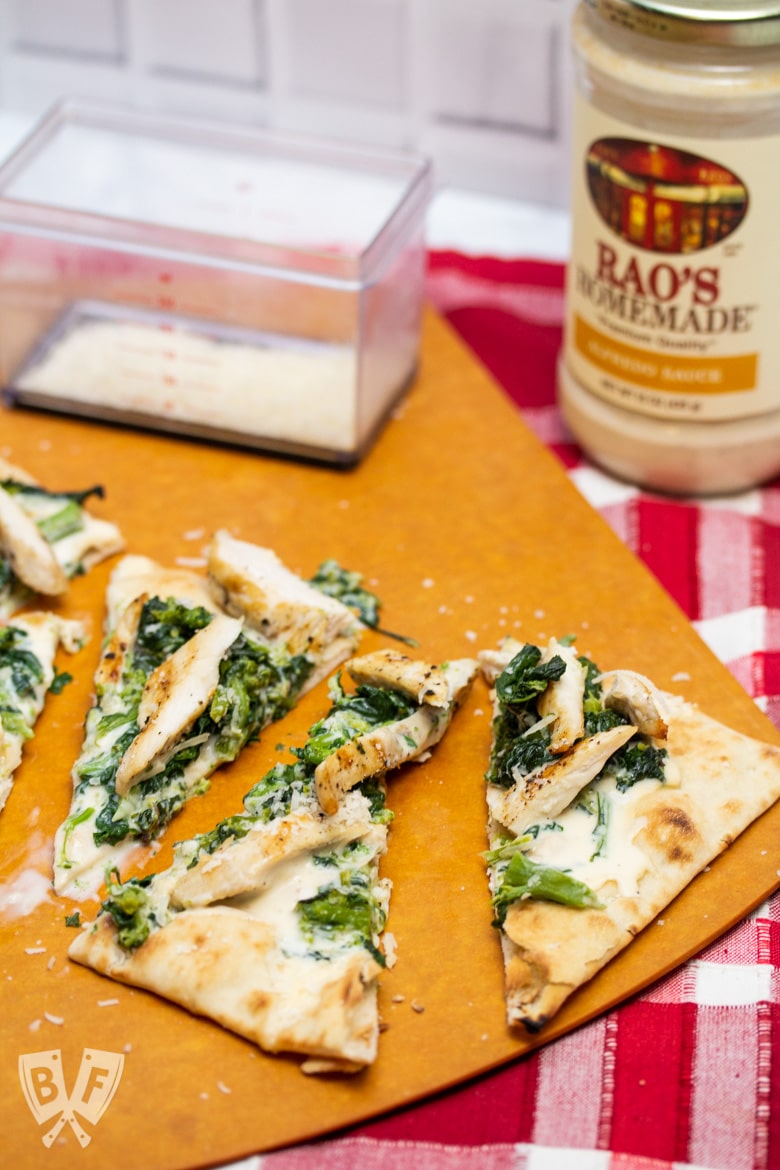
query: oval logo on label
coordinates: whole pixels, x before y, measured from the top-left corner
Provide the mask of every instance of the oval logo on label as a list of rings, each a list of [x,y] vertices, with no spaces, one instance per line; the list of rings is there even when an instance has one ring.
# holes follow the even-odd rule
[[[588,188],[597,213],[610,230],[628,243],[655,253],[682,254],[696,252],[722,241],[733,233],[745,217],[748,207],[748,190],[740,178],[717,162],[671,147],[639,140],[609,137],[597,140],[589,147],[586,162]]]

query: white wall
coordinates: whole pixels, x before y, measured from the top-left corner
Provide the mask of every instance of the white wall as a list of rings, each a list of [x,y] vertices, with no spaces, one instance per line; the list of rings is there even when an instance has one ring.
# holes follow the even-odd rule
[[[62,95],[76,95],[371,143],[420,149],[434,157],[439,183],[557,207],[567,203],[570,84],[568,25],[575,0],[0,0],[0,110],[37,115]]]

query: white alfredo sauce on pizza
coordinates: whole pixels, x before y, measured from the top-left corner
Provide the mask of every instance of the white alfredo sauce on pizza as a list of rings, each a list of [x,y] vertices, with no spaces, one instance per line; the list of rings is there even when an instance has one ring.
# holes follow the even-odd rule
[[[550,821],[538,823],[534,826],[535,836],[525,852],[533,861],[567,872],[597,892],[603,884],[614,882],[623,896],[635,896],[639,891],[639,882],[649,868],[648,857],[633,843],[633,837],[643,826],[642,817],[637,818],[636,807],[643,794],[656,788],[663,782],[659,779],[639,780],[632,788],[622,792],[616,789],[614,778],[606,777],[593,782],[569,807]],[[594,835],[603,827],[603,840],[599,841]]]

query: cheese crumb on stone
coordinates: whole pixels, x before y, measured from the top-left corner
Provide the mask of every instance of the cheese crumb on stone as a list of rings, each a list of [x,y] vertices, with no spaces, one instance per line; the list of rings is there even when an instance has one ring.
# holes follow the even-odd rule
[[[395,964],[397,960],[397,943],[394,935],[390,932],[385,932],[383,936],[383,944],[387,968],[392,968]]]

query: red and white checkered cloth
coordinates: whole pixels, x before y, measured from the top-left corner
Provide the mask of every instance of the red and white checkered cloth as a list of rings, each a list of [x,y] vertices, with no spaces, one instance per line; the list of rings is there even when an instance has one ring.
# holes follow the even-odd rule
[[[508,1170],[780,1170],[780,893],[710,948],[634,1000],[531,1055],[465,1086],[343,1136],[247,1159],[242,1170]],[[555,362],[561,339],[564,270],[560,264],[468,257],[456,252],[435,252],[430,255],[429,299],[457,330],[521,410],[526,422],[563,461],[577,486],[676,599],[705,640],[772,720],[780,727],[780,483],[738,496],[706,500],[668,499],[621,484],[588,464],[565,430],[555,404]]]

